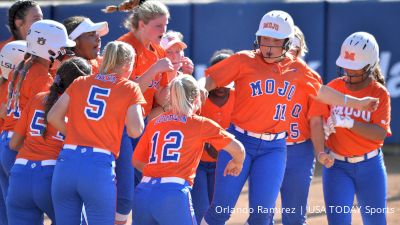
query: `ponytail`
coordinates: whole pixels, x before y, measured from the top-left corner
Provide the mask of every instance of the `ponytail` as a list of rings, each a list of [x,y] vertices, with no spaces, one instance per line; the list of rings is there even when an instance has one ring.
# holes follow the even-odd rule
[[[383,85],[385,85],[386,84],[385,79],[383,75],[379,64],[378,64],[372,72],[373,76],[373,77],[375,80]]]
[[[102,63],[100,67],[100,74],[109,74],[114,72],[118,69],[134,61],[135,53],[132,47],[132,46],[120,41],[114,41],[108,43],[105,48],[105,51]]]
[[[108,6],[104,9],[101,10],[106,13],[111,13],[115,12],[120,11],[124,12],[133,10],[135,8],[139,5],[143,3],[146,0],[129,0],[123,2],[117,6],[113,5]]]
[[[172,111],[177,114],[181,114],[189,116],[196,112],[200,108],[201,104],[200,97],[200,90],[196,80],[191,76],[187,75],[183,75],[174,78],[171,82],[170,90],[171,96],[170,98]]]

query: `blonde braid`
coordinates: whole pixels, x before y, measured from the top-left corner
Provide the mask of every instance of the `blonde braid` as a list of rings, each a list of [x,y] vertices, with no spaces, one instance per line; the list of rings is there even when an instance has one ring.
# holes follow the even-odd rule
[[[20,70],[24,67],[25,61],[29,59],[31,55],[28,53],[24,55],[24,59],[20,62],[13,72],[13,74],[11,77],[10,81],[8,85],[7,103],[7,109],[9,109],[11,105],[11,103],[13,96],[15,81],[17,80]]]
[[[39,56],[32,55],[30,59],[26,62],[23,68],[20,72],[20,79],[19,79],[15,89],[15,93],[14,95],[15,99],[14,104],[15,108],[19,105],[19,101],[20,91],[22,86],[22,82],[24,81],[27,74],[27,73],[32,66],[35,62],[38,57]]]

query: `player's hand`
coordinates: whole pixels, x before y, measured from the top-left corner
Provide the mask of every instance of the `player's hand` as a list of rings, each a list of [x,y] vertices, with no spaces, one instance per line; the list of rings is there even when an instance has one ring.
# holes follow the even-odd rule
[[[357,106],[358,109],[366,111],[370,111],[372,112],[377,110],[379,103],[379,99],[377,98],[369,97],[365,97],[363,98],[362,98],[358,101]]]
[[[181,69],[184,74],[192,75],[194,70],[194,65],[191,59],[187,57],[183,57],[181,61],[182,65]]]
[[[330,155],[324,152],[320,152],[317,157],[318,162],[320,163],[327,168],[329,168],[333,166],[334,162],[334,158]]]
[[[162,58],[157,61],[154,66],[157,73],[169,72],[174,71],[174,67],[171,61],[167,58]]]
[[[237,161],[233,160],[234,159],[230,160],[225,168],[224,172],[224,176],[230,175],[231,176],[238,176],[242,170],[243,166],[243,162],[235,162]]]
[[[323,127],[325,140],[329,140],[328,139],[331,134],[336,132],[336,129],[335,128],[331,117],[330,117],[326,120],[328,121],[323,121]]]

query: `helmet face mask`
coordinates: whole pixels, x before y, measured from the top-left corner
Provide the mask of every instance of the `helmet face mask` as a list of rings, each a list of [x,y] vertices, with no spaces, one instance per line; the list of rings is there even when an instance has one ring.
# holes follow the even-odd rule
[[[341,67],[337,66],[337,73],[339,77],[345,77],[344,81],[349,84],[357,84],[361,83],[367,79],[372,73],[371,67],[368,65],[362,69],[364,73],[360,74],[353,74],[346,71],[346,69]],[[360,78],[362,79],[359,79]]]

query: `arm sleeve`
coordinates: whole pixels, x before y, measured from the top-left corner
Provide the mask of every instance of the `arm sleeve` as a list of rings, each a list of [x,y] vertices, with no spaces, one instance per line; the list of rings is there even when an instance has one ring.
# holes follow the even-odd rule
[[[129,105],[139,104],[141,105],[146,104],[146,101],[141,91],[139,86],[135,83],[131,81],[129,81],[130,83],[131,92],[131,96],[130,100]]]
[[[240,73],[240,66],[243,60],[244,60],[244,56],[243,56],[239,54],[236,54],[231,56],[212,66],[205,71],[205,75],[211,77],[217,85],[217,87],[223,87],[236,80],[238,77]]]
[[[203,120],[201,130],[201,134],[204,139],[203,142],[207,142],[214,146],[217,150],[223,149],[226,145],[227,145],[234,139],[233,135],[229,133],[214,121],[203,117]]]
[[[382,92],[380,95],[379,100],[379,104],[378,109],[374,112],[372,114],[371,122],[381,127],[387,132],[387,136],[389,136],[392,134],[390,126],[391,116],[390,118],[391,111],[390,100],[390,96],[388,92]]]

